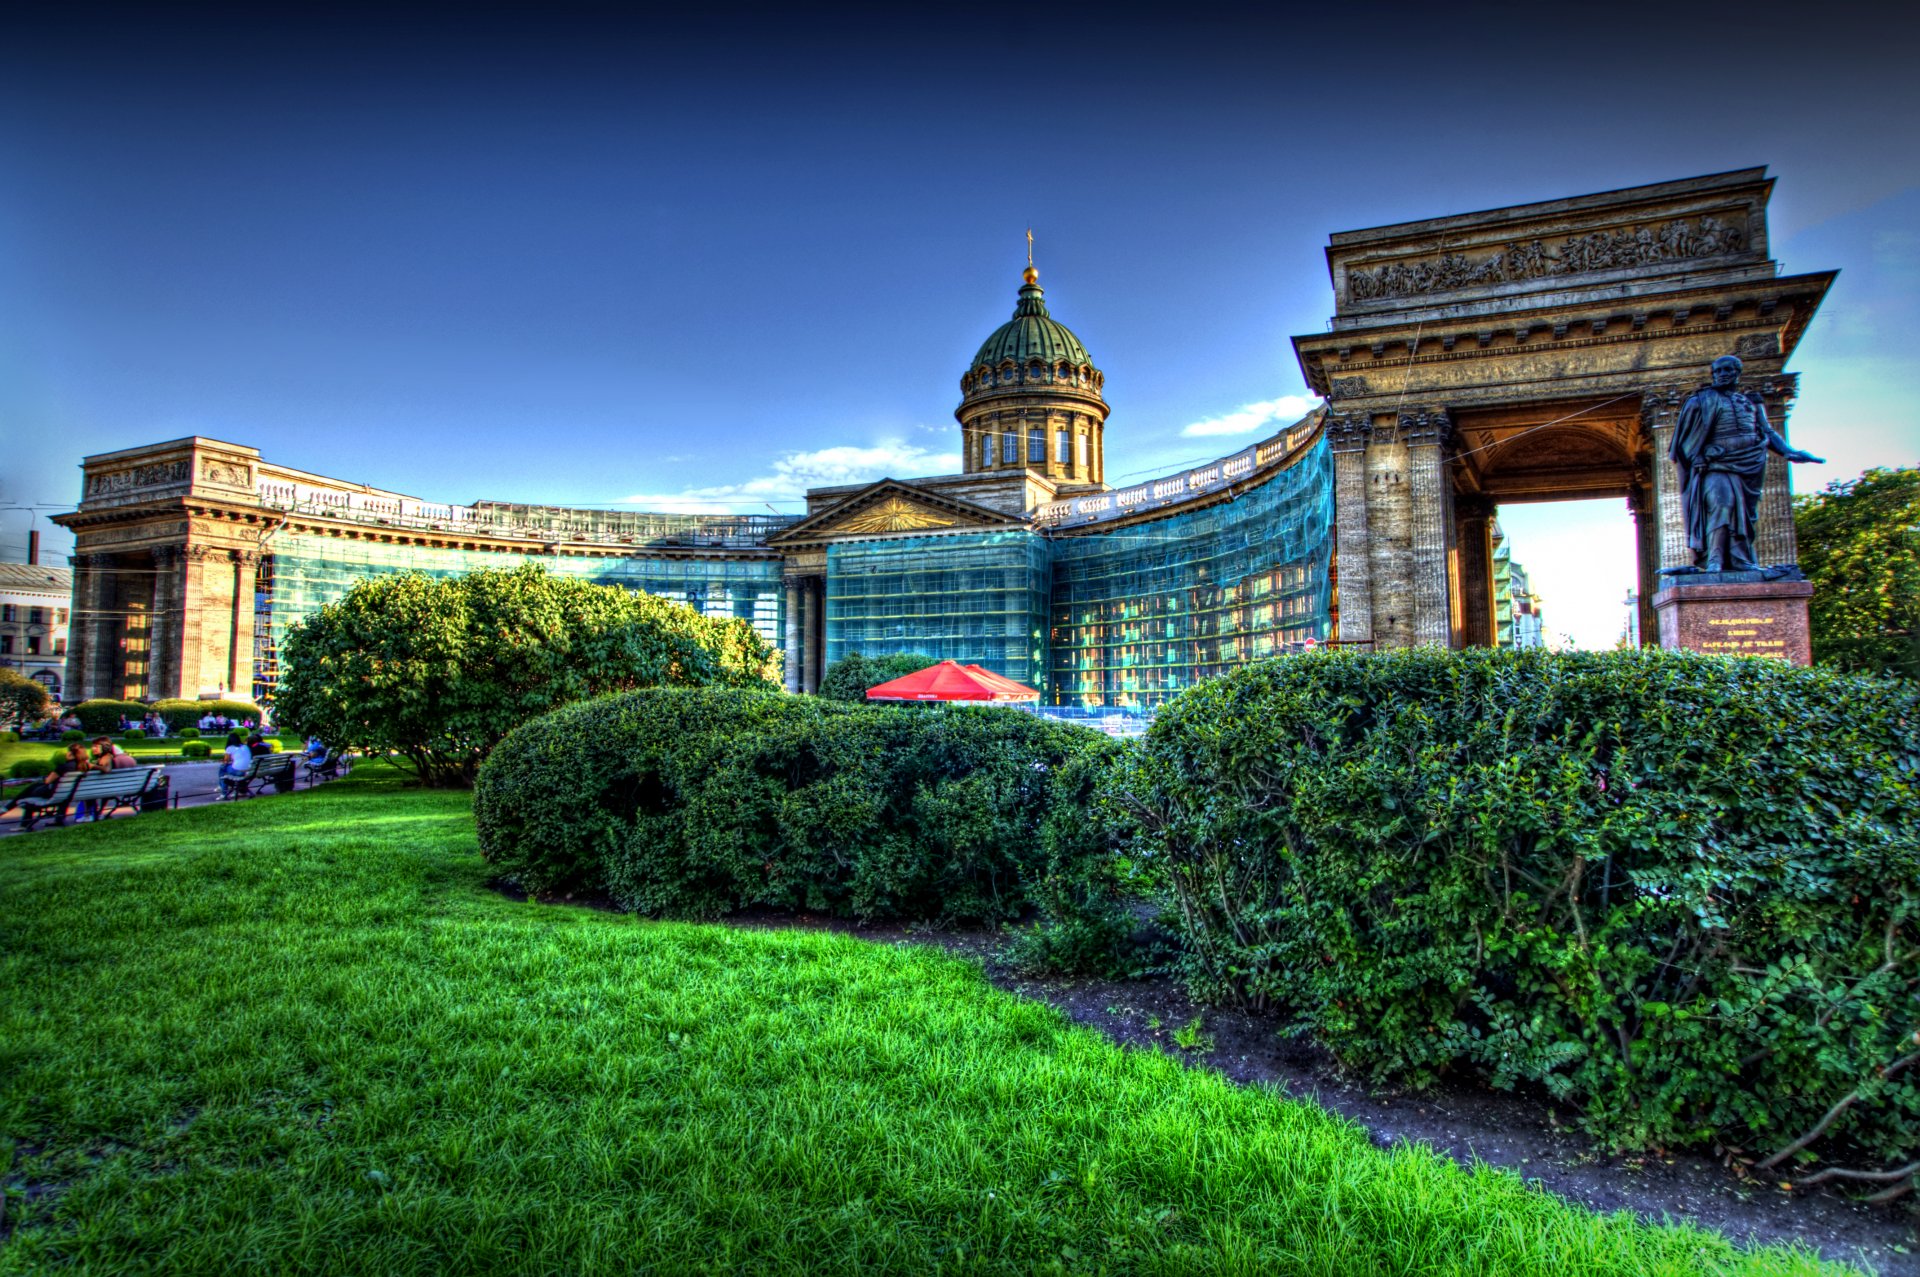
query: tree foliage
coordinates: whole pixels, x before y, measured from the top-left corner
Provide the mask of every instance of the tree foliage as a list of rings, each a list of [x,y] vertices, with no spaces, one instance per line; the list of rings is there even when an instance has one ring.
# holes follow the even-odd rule
[[[24,725],[37,720],[46,713],[51,698],[43,684],[13,669],[0,668],[0,725]]]
[[[1589,1130],[1623,1147],[1714,1143],[1752,1151],[1777,1179],[1804,1161],[1863,1161],[1874,1174],[1920,1155],[1920,685],[1758,660],[1654,652],[1421,651],[1278,658],[1199,685],[1161,711],[1134,766],[1113,781],[1144,827],[1140,854],[1158,859],[1178,898],[1186,976],[1197,995],[1264,1005],[1374,1079],[1422,1082],[1450,1069],[1474,1071],[1502,1087],[1531,1082],[1578,1108]]]
[[[816,692],[823,699],[866,704],[866,693],[870,688],[919,671],[938,663],[935,658],[917,653],[899,654],[871,657],[855,652],[835,663],[825,674]]]
[[[1830,484],[1825,490],[1795,499],[1795,528],[1801,566],[1816,587],[1810,602],[1811,636],[1815,660],[1854,672],[1895,674],[1920,680],[1920,468],[1869,470],[1858,479]]]
[[[562,705],[612,692],[652,686],[773,686],[778,678],[778,656],[745,620],[707,618],[684,604],[555,575],[536,565],[441,579],[412,572],[364,580],[291,631],[281,650],[282,674],[274,709],[278,724],[321,737],[329,746],[396,755],[432,786],[469,786],[486,754],[514,727]]]

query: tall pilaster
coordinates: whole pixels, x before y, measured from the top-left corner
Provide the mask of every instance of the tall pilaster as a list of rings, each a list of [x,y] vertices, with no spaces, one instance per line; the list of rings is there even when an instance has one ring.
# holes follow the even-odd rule
[[[251,549],[234,552],[233,569],[234,576],[227,677],[225,681],[230,695],[237,699],[251,700],[253,691],[254,645],[256,617],[256,586],[260,552]]]
[[[1657,620],[1651,603],[1661,584],[1661,523],[1652,478],[1643,483],[1628,498],[1629,510],[1635,522],[1636,558],[1637,621],[1640,643],[1643,647],[1657,645]]]
[[[1496,639],[1493,611],[1494,595],[1492,530],[1497,508],[1493,500],[1481,494],[1465,494],[1454,497],[1461,617],[1461,643],[1466,646],[1492,647]]]
[[[1366,448],[1371,429],[1371,415],[1359,413],[1329,416],[1325,430],[1332,450],[1335,476],[1335,548],[1339,595],[1338,631],[1335,637],[1342,643],[1371,643],[1374,637],[1367,498]]]
[[[1693,566],[1693,555],[1688,545],[1678,472],[1669,458],[1679,408],[1683,400],[1682,392],[1677,387],[1652,387],[1642,394],[1642,422],[1645,432],[1653,441],[1652,471],[1654,513],[1658,528],[1659,569]]]
[[[226,682],[229,655],[224,646],[230,640],[232,571],[229,552],[209,545],[185,545],[180,582],[182,617],[180,636],[179,695],[191,699]]]
[[[180,546],[156,547],[152,552],[154,576],[153,607],[150,620],[149,674],[149,694],[153,699],[175,698],[183,695],[180,685],[181,651],[181,577],[183,557]]]
[[[814,673],[816,610],[816,601],[812,578],[805,578],[800,582],[801,592],[801,691],[811,694],[817,691],[818,685]]]
[[[1797,542],[1792,515],[1792,492],[1791,463],[1768,449],[1754,545],[1756,559],[1761,565],[1794,564],[1798,561]],[[1788,418],[1797,390],[1798,374],[1776,373],[1763,381],[1759,388],[1759,396],[1767,411],[1772,427],[1784,439],[1789,437]]]
[[[1400,413],[1399,430],[1407,445],[1407,479],[1411,518],[1410,563],[1414,605],[1413,634],[1415,644],[1450,646],[1451,616],[1448,588],[1447,558],[1451,492],[1445,464],[1445,448],[1453,429],[1444,409]]]

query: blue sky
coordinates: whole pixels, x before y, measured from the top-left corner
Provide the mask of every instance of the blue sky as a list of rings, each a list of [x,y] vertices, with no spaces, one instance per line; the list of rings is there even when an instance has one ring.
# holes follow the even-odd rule
[[[1803,374],[1795,441],[1833,459],[1811,483],[1920,459],[1920,423],[1910,405],[1920,286],[1920,37],[1841,4],[1809,9],[1758,4],[1731,21],[1680,23],[1672,7],[1545,10],[1539,6],[1368,6],[1310,18],[1201,9],[1137,18],[1122,10],[774,13],[724,9],[664,26],[612,5],[389,9],[16,8],[0,46],[0,429],[9,447],[0,501],[25,508],[71,505],[82,455],[198,432],[254,445],[276,461],[434,498],[792,509],[805,485],[956,468],[958,375],[982,337],[1011,312],[1029,224],[1052,311],[1080,335],[1108,377],[1108,477],[1143,476],[1234,450],[1298,407],[1303,389],[1287,338],[1323,327],[1331,305],[1322,252],[1329,232],[1766,163],[1777,177],[1772,244],[1785,269],[1844,272],[1792,365]],[[1625,510],[1603,503],[1511,512],[1507,525],[1557,624],[1589,642],[1610,638],[1631,571]],[[29,511],[2,509],[0,548],[17,555]]]

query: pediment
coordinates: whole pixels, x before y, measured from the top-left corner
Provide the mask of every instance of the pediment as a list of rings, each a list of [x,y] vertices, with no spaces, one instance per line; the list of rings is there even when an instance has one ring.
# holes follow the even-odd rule
[[[989,508],[890,479],[884,479],[768,539],[770,545],[792,544],[839,537],[918,532],[936,533],[971,528],[1001,528],[1021,525],[1021,520]]]

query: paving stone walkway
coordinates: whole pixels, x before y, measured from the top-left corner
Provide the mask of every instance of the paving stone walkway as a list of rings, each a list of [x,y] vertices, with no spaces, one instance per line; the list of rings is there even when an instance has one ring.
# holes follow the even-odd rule
[[[174,809],[205,805],[221,800],[218,779],[219,761],[179,763],[165,764],[165,775],[169,783],[169,807]],[[10,808],[0,821],[0,837],[22,833],[19,809]],[[241,801],[255,801],[281,796],[270,786],[256,789],[256,797]],[[109,818],[114,820],[133,819],[139,814],[134,808],[120,808]],[[305,764],[299,767],[299,781],[295,790],[307,789]],[[48,822],[41,822],[31,833],[39,833],[57,827]],[[74,816],[69,815],[67,827],[80,823]]]

